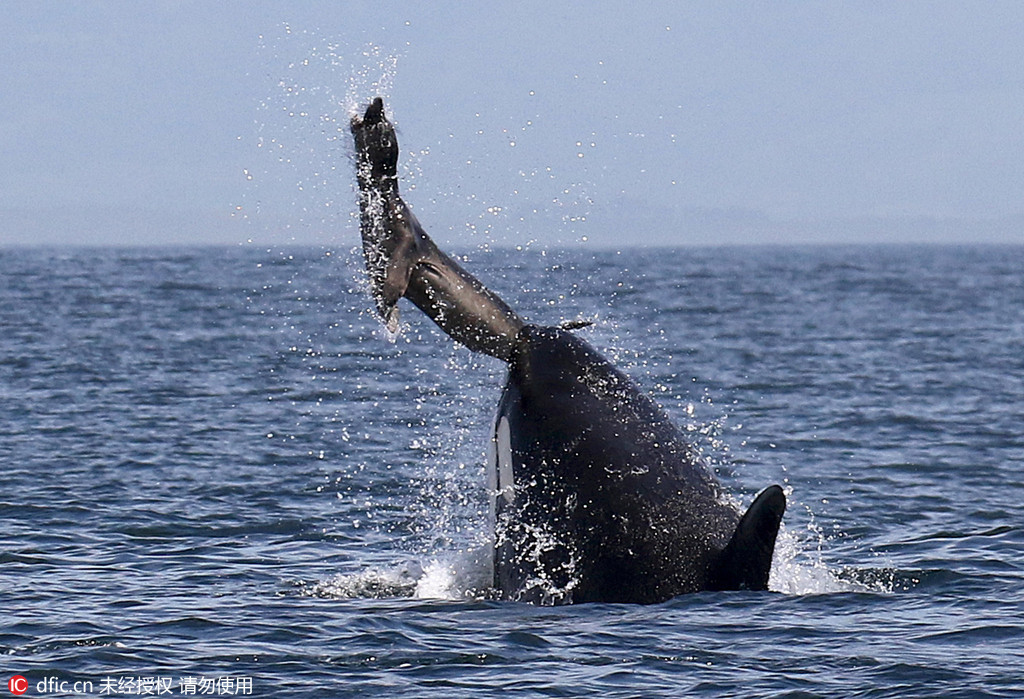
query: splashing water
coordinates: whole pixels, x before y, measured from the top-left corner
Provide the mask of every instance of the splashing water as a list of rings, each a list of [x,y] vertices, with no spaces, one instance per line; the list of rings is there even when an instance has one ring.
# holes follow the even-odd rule
[[[456,551],[450,551],[427,559],[423,562],[416,559],[407,560],[390,567],[372,566],[355,573],[339,575],[325,581],[304,583],[300,587],[300,593],[308,596],[339,599],[411,597],[421,599],[462,600],[487,598],[491,596],[492,558],[489,545]]]
[[[437,552],[421,561],[413,559],[386,568],[370,567],[356,573],[336,576],[330,580],[304,585],[301,592],[310,596],[345,599],[364,598],[410,597],[422,599],[462,600],[491,598],[496,593],[490,588],[493,577],[493,556],[489,545],[469,549]],[[769,591],[790,595],[811,595],[854,592],[867,593],[892,593],[896,587],[895,572],[890,570],[870,571],[832,570],[818,557],[810,556],[801,539],[783,527],[779,532],[769,583]],[[533,579],[531,591],[539,594],[541,604],[556,603],[570,591],[572,583],[561,587],[550,581]]]
[[[490,546],[483,546],[450,553],[444,557],[431,559],[423,570],[423,574],[417,584],[414,595],[418,598],[463,599],[481,598],[489,596],[493,572],[493,559]]]
[[[389,568],[371,567],[354,574],[340,575],[326,581],[304,584],[300,588],[300,593],[308,596],[338,599],[366,598],[375,599],[413,596],[424,573],[422,566],[415,559]]]
[[[886,593],[893,591],[892,583],[881,579],[862,582],[854,577],[843,577],[837,572],[827,566],[822,559],[820,546],[816,548],[808,548],[807,539],[794,534],[783,524],[778,534],[769,582],[769,590],[790,595],[805,595],[847,592],[863,592]],[[808,528],[807,533],[813,535],[818,533],[812,528]]]
[[[250,188],[249,203],[241,208],[258,233],[260,225],[267,231],[260,236],[279,243],[293,242],[300,231],[306,239],[312,235],[331,243],[336,231],[345,230],[354,213],[349,196],[339,202],[338,194],[353,192],[349,123],[352,116],[373,96],[390,96],[400,55],[373,43],[352,49],[308,31],[296,31],[285,24],[276,36],[261,36],[261,46],[268,83],[268,94],[258,103],[255,148],[259,163],[246,168],[244,173]],[[281,230],[291,237],[281,240]]]

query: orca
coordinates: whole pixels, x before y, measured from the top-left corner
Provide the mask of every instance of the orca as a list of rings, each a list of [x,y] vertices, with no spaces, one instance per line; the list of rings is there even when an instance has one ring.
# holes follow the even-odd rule
[[[350,121],[355,144],[363,251],[372,294],[381,317],[396,329],[399,298],[407,298],[456,341],[508,363],[508,378],[498,406],[488,461],[488,489],[494,528],[494,589],[502,598],[545,604],[587,603],[660,603],[682,594],[702,591],[766,590],[779,526],[786,507],[786,495],[777,484],[762,490],[742,516],[690,444],[666,413],[625,375],[570,329],[526,323],[514,310],[434,244],[398,192],[398,139],[379,96]]]

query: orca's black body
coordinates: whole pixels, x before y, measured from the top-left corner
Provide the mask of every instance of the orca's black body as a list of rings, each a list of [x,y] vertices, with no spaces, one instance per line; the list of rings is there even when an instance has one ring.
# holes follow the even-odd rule
[[[494,584],[503,597],[544,603],[615,602],[655,603],[685,593],[706,590],[766,590],[774,547],[786,500],[780,486],[765,488],[743,516],[724,499],[718,483],[700,463],[687,441],[663,411],[624,375],[581,339],[565,330],[525,324],[506,304],[434,245],[400,197],[396,183],[397,141],[378,97],[352,125],[357,151],[362,233],[368,271],[379,311],[392,324],[398,299],[405,295],[457,341],[509,363],[509,377],[499,405],[488,471],[495,527]]]

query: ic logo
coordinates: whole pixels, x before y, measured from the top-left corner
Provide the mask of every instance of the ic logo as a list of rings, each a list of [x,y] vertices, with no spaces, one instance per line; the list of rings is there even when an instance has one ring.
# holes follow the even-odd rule
[[[15,695],[20,695],[26,693],[28,686],[28,680],[23,676],[19,675],[15,675],[10,678],[8,685],[9,685],[9,690]]]

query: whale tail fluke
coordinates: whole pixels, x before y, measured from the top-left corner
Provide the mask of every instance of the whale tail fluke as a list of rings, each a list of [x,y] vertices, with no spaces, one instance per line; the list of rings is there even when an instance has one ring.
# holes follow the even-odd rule
[[[365,261],[376,306],[391,330],[397,330],[397,301],[405,296],[455,340],[471,349],[508,361],[523,323],[515,312],[496,295],[435,245],[399,194],[397,176],[398,143],[394,128],[385,115],[382,99],[378,97],[369,104],[362,117],[354,116],[350,126],[355,142],[359,191],[360,223]]]
[[[715,590],[767,590],[768,582],[777,534],[786,506],[786,498],[781,486],[772,485],[759,494],[740,520],[732,537],[720,557],[716,571],[708,588]]]

